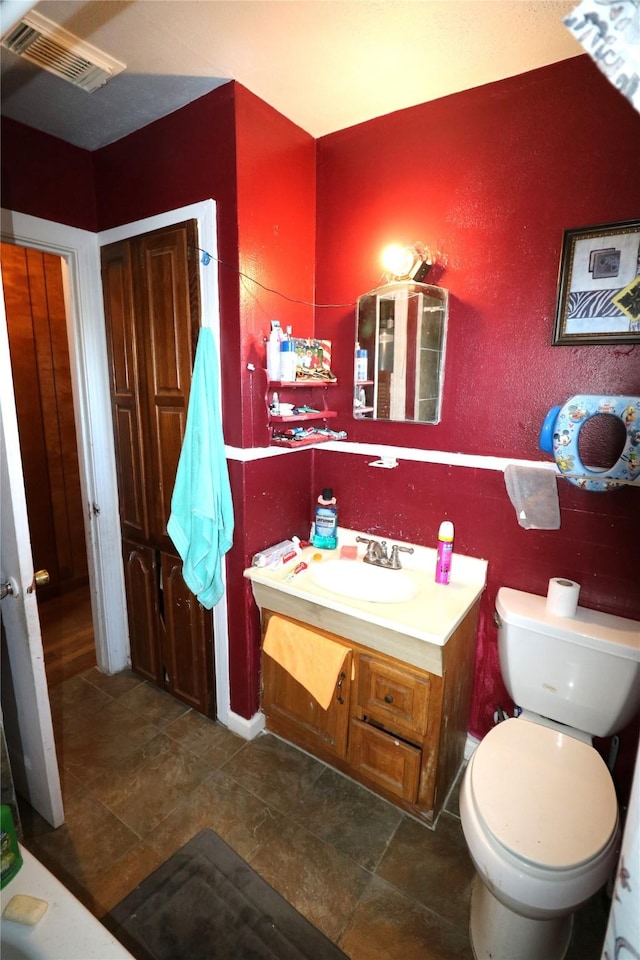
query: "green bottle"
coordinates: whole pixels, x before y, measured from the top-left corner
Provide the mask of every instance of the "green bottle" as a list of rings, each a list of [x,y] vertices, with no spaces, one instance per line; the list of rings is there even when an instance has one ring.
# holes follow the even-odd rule
[[[17,838],[11,809],[9,805],[4,804],[0,806],[0,889],[4,887],[19,871],[23,862]]]

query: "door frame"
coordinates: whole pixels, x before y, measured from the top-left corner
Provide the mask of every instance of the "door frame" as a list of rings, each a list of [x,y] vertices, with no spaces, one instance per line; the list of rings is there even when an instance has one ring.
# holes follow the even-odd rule
[[[100,263],[100,246],[190,219],[197,220],[200,245],[212,256],[208,266],[199,261],[202,324],[211,327],[220,343],[220,327],[217,255],[216,205],[212,198],[98,233],[94,233],[4,209],[0,210],[0,234],[3,241],[56,254],[62,257],[72,386],[85,520],[85,530],[98,668],[109,675],[130,665],[130,654],[121,545],[116,469]],[[230,706],[226,572],[224,563],[222,572],[225,589],[222,599],[214,609],[216,689],[218,720],[234,727]]]

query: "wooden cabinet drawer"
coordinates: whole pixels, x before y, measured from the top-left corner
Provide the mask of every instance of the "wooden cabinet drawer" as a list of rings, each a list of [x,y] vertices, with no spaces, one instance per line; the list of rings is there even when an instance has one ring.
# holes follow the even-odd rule
[[[354,718],[351,722],[349,759],[352,768],[368,779],[393,794],[410,803],[416,803],[421,766],[421,750],[406,743],[379,729]]]
[[[359,654],[357,699],[360,717],[368,717],[384,725],[386,729],[400,733],[407,732],[421,737],[426,733],[429,695],[429,677],[422,678],[407,671],[401,670],[375,658]]]

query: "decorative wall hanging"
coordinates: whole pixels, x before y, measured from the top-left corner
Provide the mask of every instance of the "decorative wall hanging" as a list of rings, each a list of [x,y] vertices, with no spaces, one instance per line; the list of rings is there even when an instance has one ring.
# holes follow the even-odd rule
[[[553,345],[640,343],[640,220],[565,230],[560,266]]]

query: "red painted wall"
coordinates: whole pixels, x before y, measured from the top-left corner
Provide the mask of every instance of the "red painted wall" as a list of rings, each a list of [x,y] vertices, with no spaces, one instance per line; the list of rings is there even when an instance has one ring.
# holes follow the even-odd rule
[[[349,439],[427,449],[536,460],[549,459],[538,448],[539,428],[548,409],[575,393],[640,394],[640,348],[628,346],[551,347],[559,259],[564,229],[639,217],[640,211],[640,117],[585,56],[368,122],[321,139],[318,148],[317,295],[322,302],[350,302],[379,283],[378,253],[388,242],[418,240],[437,246],[447,259],[438,281],[451,292],[442,422],[436,426],[339,422],[349,429]],[[324,484],[334,485],[344,525],[434,546],[440,519],[449,518],[456,524],[456,550],[489,559],[488,585],[482,607],[471,731],[480,737],[490,728],[495,705],[510,705],[500,678],[492,613],[496,591],[501,584],[545,594],[550,576],[564,575],[582,583],[581,602],[587,606],[640,619],[635,548],[640,533],[638,492],[629,488],[606,494],[583,492],[563,480],[558,482],[562,519],[560,531],[526,531],[519,527],[500,472],[404,462],[394,472],[367,468],[367,458],[320,451],[314,458],[314,492]],[[346,415],[350,401],[354,309],[322,313],[322,334],[337,341],[336,371],[345,385],[340,398]]]
[[[98,222],[92,154],[84,150],[2,116],[1,188],[3,208],[91,231],[96,231]]]

